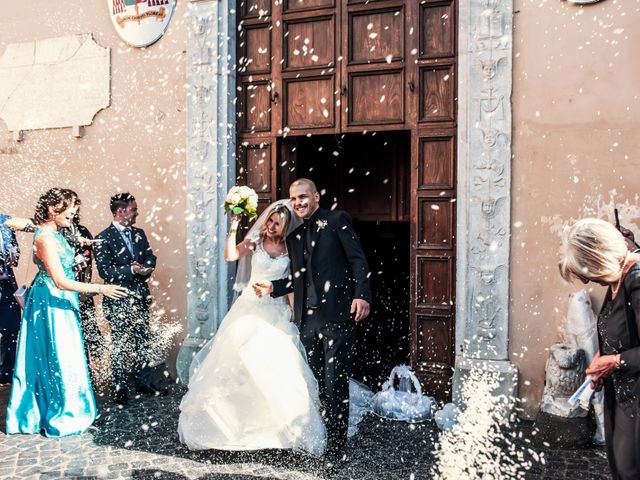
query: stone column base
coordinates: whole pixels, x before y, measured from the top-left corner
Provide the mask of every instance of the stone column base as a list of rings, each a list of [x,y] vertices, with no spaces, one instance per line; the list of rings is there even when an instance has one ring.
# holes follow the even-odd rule
[[[505,400],[504,404],[506,408],[503,414],[507,418],[515,406],[517,388],[518,374],[516,366],[508,360],[495,360],[473,359],[460,356],[456,357],[455,368],[453,379],[453,401],[458,407],[463,408],[467,405],[463,393],[463,385],[468,378],[472,371],[488,372],[488,374],[498,374],[498,385],[492,390],[492,395],[496,397],[500,396],[504,396]]]
[[[187,336],[184,340],[179,350],[176,360],[176,368],[179,380],[185,385],[188,385],[189,379],[189,371],[192,360],[196,353],[198,353],[207,340],[200,338]]]

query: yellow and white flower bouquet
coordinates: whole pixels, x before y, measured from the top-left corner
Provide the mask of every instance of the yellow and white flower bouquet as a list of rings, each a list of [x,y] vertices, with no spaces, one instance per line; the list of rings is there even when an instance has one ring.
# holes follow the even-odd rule
[[[239,216],[245,215],[251,220],[257,217],[258,196],[252,188],[245,186],[233,186],[228,193],[224,205],[224,209],[226,213],[230,213]]]

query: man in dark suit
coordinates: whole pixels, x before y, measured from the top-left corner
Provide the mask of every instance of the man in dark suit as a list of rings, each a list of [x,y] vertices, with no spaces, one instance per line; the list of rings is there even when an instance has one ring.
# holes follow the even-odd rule
[[[0,385],[11,383],[14,368],[17,339],[21,318],[21,310],[14,296],[17,286],[13,268],[17,265],[19,257],[19,250],[15,234],[10,228],[3,224],[9,217],[0,214]]]
[[[291,262],[292,275],[288,278],[270,282],[266,281],[255,283],[254,288],[259,296],[271,294],[274,298],[294,292],[294,320],[299,326],[301,340],[307,351],[309,364],[319,383],[321,400],[325,409],[325,418],[328,434],[327,463],[333,464],[342,458],[342,450],[347,438],[349,407],[349,380],[352,362],[352,352],[356,334],[356,322],[368,317],[371,300],[368,265],[350,217],[345,211],[319,209],[320,196],[313,181],[306,179],[299,179],[292,183],[289,190],[292,206],[296,214],[303,219],[303,224],[287,237],[286,242]]]
[[[149,347],[149,308],[152,300],[147,282],[156,265],[156,257],[153,253],[144,231],[134,226],[139,212],[135,198],[130,193],[121,193],[113,196],[110,201],[110,208],[113,215],[113,223],[98,235],[94,253],[99,274],[105,283],[119,285],[127,288],[130,294],[122,299],[104,298],[102,304],[104,314],[110,325],[112,344],[111,360],[112,372],[116,392],[115,402],[124,406],[128,401],[127,377],[130,371],[136,372],[136,389],[139,394],[166,394],[166,390],[152,384],[150,368],[147,362]]]

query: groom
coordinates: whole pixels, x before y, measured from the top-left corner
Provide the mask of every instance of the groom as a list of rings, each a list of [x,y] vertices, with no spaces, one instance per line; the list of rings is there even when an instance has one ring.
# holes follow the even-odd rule
[[[301,340],[306,350],[310,366],[319,383],[321,400],[325,409],[325,421],[328,433],[327,461],[332,464],[341,459],[343,447],[347,439],[349,408],[349,380],[352,361],[352,351],[356,334],[356,322],[368,317],[371,299],[368,265],[350,217],[345,211],[319,209],[320,196],[313,181],[302,178],[291,183],[289,191],[294,212],[303,219],[303,224],[285,238],[290,259],[292,275],[288,278],[274,281],[260,281],[253,286],[258,296],[278,297],[294,292],[294,320],[299,326]]]

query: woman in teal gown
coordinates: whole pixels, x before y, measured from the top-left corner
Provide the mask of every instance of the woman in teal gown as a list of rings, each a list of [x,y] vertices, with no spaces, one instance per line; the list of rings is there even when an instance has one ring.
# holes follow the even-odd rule
[[[127,293],[122,287],[77,282],[73,271],[74,251],[58,231],[58,227],[69,227],[77,209],[75,196],[67,189],[51,189],[39,199],[34,219],[37,226],[34,236],[34,261],[38,268],[38,272],[27,295],[19,335],[15,366],[6,418],[6,429],[8,434],[22,433],[26,434],[43,433],[50,438],[81,433],[92,424],[96,416],[96,407],[89,376],[79,318],[79,302],[77,293],[102,293],[113,298],[120,298]]]

